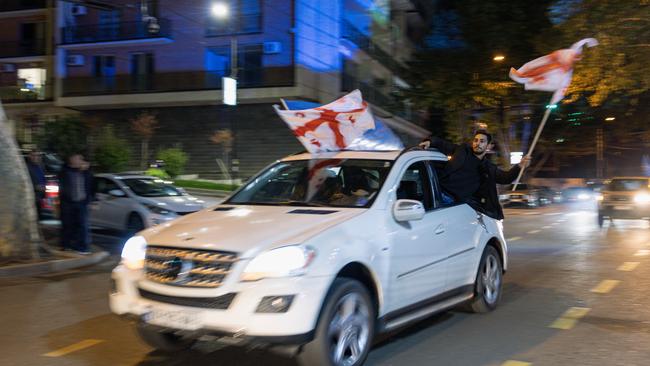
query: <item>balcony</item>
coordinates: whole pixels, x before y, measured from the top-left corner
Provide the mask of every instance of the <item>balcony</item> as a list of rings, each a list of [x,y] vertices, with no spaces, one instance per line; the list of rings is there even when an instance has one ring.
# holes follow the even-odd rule
[[[140,40],[163,38],[171,39],[172,30],[171,23],[168,19],[158,19],[159,29],[155,30],[150,27],[150,23],[141,21],[129,22],[105,23],[101,24],[81,25],[69,26],[61,28],[62,40],[62,44],[66,45],[90,43],[111,42],[121,41]]]
[[[203,71],[195,72],[172,72],[138,76],[126,75],[117,75],[113,77],[87,77],[67,78],[63,80],[63,97],[101,95],[173,92],[190,91],[217,90],[222,89],[222,74]],[[286,67],[270,67],[259,69],[240,69],[238,80],[238,88],[258,88],[294,86],[294,69],[292,65]]]
[[[12,103],[24,103],[44,101],[49,100],[47,94],[49,90],[49,86],[45,85],[37,88],[29,89],[17,86],[0,86],[0,99],[2,102],[7,104]]]
[[[412,116],[410,109],[407,104],[406,104],[398,98],[384,93],[378,88],[366,82],[359,80],[355,77],[343,72],[341,82],[341,90],[348,92],[357,89],[361,91],[364,99],[374,105],[405,119],[410,120]]]
[[[45,39],[34,39],[36,40],[22,41],[12,41],[4,42],[0,41],[0,59],[5,58],[32,57],[37,56],[44,56],[46,51],[45,43]]]
[[[397,75],[404,78],[408,74],[408,70],[405,68],[393,57],[381,48],[366,35],[361,32],[349,22],[343,19],[342,24],[342,38],[346,39],[355,44],[360,49],[366,52],[373,58]]]
[[[206,36],[209,37],[237,34],[245,34],[258,33],[262,31],[262,18],[261,14],[254,14],[250,15],[244,15],[229,19],[223,20],[212,18],[208,19],[209,23],[206,30]]]
[[[0,12],[22,11],[27,10],[45,9],[47,6],[47,0],[4,0],[0,2]]]

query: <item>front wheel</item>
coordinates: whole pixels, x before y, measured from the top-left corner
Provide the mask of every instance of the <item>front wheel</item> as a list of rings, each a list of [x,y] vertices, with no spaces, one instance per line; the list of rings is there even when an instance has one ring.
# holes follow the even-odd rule
[[[336,279],[324,303],[318,322],[314,340],[304,346],[302,351],[298,356],[299,363],[304,366],[322,365],[335,366],[357,366],[363,364],[369,352],[374,335],[374,327],[376,318],[375,309],[368,291],[360,282],[350,279]]]
[[[487,246],[484,251],[480,262],[474,288],[474,297],[471,302],[470,306],[472,310],[477,313],[484,313],[492,311],[496,308],[501,296],[502,284],[502,274],[503,276],[502,264],[497,250],[491,246]]]
[[[147,328],[147,326],[142,324],[138,324],[137,329],[140,338],[147,344],[153,348],[165,352],[176,352],[188,349],[194,344],[194,340],[183,338],[172,333],[164,332],[160,332]]]
[[[136,233],[145,229],[145,225],[141,217],[136,213],[131,213],[129,216],[127,223],[126,233],[130,236],[135,235]]]

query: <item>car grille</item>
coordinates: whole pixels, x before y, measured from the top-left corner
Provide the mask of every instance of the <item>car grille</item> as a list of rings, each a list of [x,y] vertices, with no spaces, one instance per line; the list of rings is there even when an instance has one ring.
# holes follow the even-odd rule
[[[628,197],[624,196],[612,196],[611,199],[613,201],[621,202],[625,202],[629,200]]]
[[[145,261],[145,274],[147,279],[154,282],[177,286],[207,288],[216,288],[221,285],[230,271],[232,266],[237,260],[237,254],[232,252],[188,249],[156,246],[147,246]]]
[[[140,296],[146,299],[158,302],[182,306],[195,307],[211,309],[225,310],[228,309],[236,295],[236,293],[230,293],[216,297],[181,297],[164,295],[152,292],[139,288],[139,292]]]

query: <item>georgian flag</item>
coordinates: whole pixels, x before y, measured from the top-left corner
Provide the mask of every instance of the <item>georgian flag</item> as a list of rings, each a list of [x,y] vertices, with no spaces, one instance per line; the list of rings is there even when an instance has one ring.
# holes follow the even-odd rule
[[[525,90],[532,90],[553,91],[554,94],[551,100],[550,104],[555,104],[562,100],[567,89],[571,82],[574,63],[581,59],[582,47],[585,46],[592,47],[598,45],[597,39],[591,38],[586,38],[575,43],[568,49],[563,49],[555,51],[548,55],[538,58],[527,63],[517,70],[512,67],[510,71],[510,78],[519,83],[525,84]]]
[[[309,153],[315,153],[331,151],[349,150],[354,149],[353,143],[364,135],[367,131],[375,129],[375,122],[368,105],[363,99],[360,91],[356,90],[327,105],[309,109],[297,110],[280,110],[278,106],[274,106],[277,113],[287,124]]]

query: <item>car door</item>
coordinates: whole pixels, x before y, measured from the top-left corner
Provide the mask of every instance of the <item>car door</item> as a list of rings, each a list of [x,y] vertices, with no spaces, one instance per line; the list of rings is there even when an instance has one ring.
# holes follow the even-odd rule
[[[95,194],[96,200],[90,206],[90,219],[91,225],[109,228],[122,229],[126,223],[123,218],[125,215],[124,210],[128,208],[124,207],[129,202],[129,197],[114,197],[108,193],[112,190],[122,190],[118,184],[112,179],[104,177],[95,177]]]
[[[446,243],[448,219],[443,211],[437,209],[428,168],[424,160],[409,162],[403,171],[395,189],[395,200],[402,199],[413,199],[423,202],[425,209],[425,216],[420,220],[405,222],[396,222],[389,213],[392,220],[389,224],[391,268],[390,289],[392,309],[398,309],[433,297],[443,292],[446,286],[446,263],[445,259],[449,253],[449,249]]]
[[[436,210],[446,218],[446,228],[445,245],[447,250],[445,262],[446,270],[446,291],[454,290],[473,283],[476,269],[475,264],[480,253],[480,240],[482,232],[487,230],[484,221],[490,219],[476,211],[467,204],[455,203],[445,205],[440,198],[440,190],[437,178],[437,171],[442,168],[441,161],[429,160],[428,163],[431,182],[434,188],[434,194],[439,204]]]

